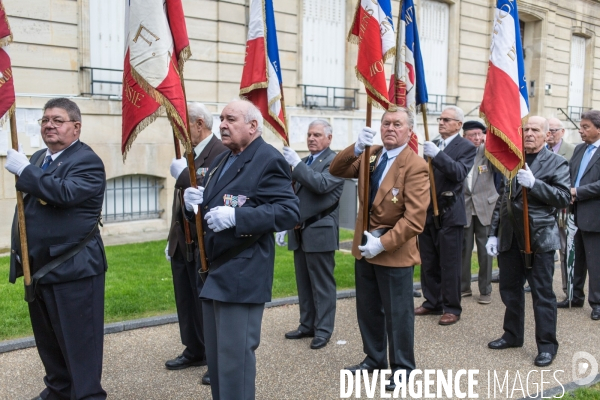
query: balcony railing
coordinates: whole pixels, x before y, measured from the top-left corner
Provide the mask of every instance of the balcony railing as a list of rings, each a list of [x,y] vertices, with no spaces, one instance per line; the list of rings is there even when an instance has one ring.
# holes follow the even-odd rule
[[[89,71],[90,92],[86,93],[82,93],[82,95],[101,96],[118,97],[119,99],[122,95],[122,88],[123,70],[102,68],[86,67],[81,67],[81,71]]]
[[[430,114],[441,114],[445,107],[451,105],[456,106],[459,98],[459,96],[452,96],[433,94],[428,94],[427,112]]]
[[[568,106],[568,111],[569,118],[575,121],[581,121],[581,115],[585,112],[591,110],[591,108],[587,107],[572,106]]]
[[[302,106],[306,108],[319,108],[330,109],[353,110],[358,109],[358,89],[337,87],[309,85],[298,85],[302,90]]]

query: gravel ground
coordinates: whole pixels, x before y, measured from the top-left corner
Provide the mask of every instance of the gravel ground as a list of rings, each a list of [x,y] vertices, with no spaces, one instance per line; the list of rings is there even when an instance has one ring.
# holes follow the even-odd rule
[[[540,369],[533,366],[533,360],[537,353],[535,342],[531,295],[527,294],[525,347],[496,351],[487,348],[487,343],[501,336],[504,308],[499,297],[497,284],[493,285],[492,303],[488,305],[477,304],[477,285],[475,281],[472,286],[474,297],[463,298],[463,312],[460,322],[452,326],[439,326],[437,316],[417,317],[415,326],[416,358],[418,368],[444,370],[479,369],[478,382],[475,391],[483,398],[520,398],[528,396],[519,387],[526,389],[528,372]],[[261,344],[257,352],[257,399],[340,399],[340,369],[347,365],[356,364],[364,358],[360,336],[356,322],[355,298],[338,300],[335,331],[329,345],[319,351],[309,349],[310,339],[286,340],[282,334],[297,327],[298,307],[293,305],[270,308],[265,311],[263,322]],[[105,340],[103,384],[111,399],[210,399],[210,388],[199,384],[206,367],[190,368],[179,371],[169,371],[164,368],[164,361],[178,355],[182,350],[176,323],[106,335]],[[558,338],[560,346],[557,358],[544,376],[546,389],[573,381],[572,372],[572,360],[575,352],[586,351],[600,360],[599,322],[590,320],[590,308],[588,304],[582,309],[558,310]],[[31,348],[0,354],[0,399],[31,399],[43,389],[43,368],[35,348]],[[503,379],[507,371],[510,390],[515,386],[517,390],[506,395],[506,385],[501,395],[497,387],[495,397],[492,387],[488,396],[488,370],[493,378],[494,371]],[[533,393],[541,380],[539,372],[531,372],[528,386]],[[555,292],[561,293],[558,274],[555,275]],[[466,389],[466,379],[462,379],[461,388]],[[363,385],[361,398],[367,398]],[[374,398],[380,398],[379,387]],[[422,298],[414,301],[419,306]]]

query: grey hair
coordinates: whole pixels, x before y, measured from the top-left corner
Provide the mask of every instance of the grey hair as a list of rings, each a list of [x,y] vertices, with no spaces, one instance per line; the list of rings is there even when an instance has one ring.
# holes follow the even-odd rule
[[[212,131],[213,123],[213,118],[212,113],[208,110],[204,104],[197,102],[188,102],[188,114],[191,124],[199,119],[202,119],[207,129]]]
[[[414,127],[415,118],[413,113],[408,109],[407,108],[398,106],[395,110],[386,110],[383,114],[381,118],[381,122],[383,122],[383,119],[388,113],[403,112],[407,115],[407,120],[408,124],[411,129]]]
[[[600,111],[598,110],[590,110],[585,112],[581,115],[581,119],[586,119],[592,122],[592,123],[596,128],[600,128]]]
[[[455,115],[455,118],[459,120],[461,123],[464,122],[464,113],[462,109],[456,106],[455,106],[449,105],[451,106],[446,106],[442,111],[442,112],[449,109],[449,110],[453,110]]]
[[[316,125],[319,125],[323,127],[323,130],[326,136],[332,136],[332,128],[329,122],[323,119],[316,119],[309,124],[309,129]]]
[[[79,108],[77,104],[71,100],[64,98],[55,98],[48,101],[44,106],[44,111],[48,109],[54,108],[58,108],[62,109],[66,111],[71,121],[76,121],[81,122],[81,113]]]
[[[248,107],[247,111],[244,115],[244,119],[245,123],[249,123],[252,121],[257,121],[257,131],[260,136],[263,131],[263,118],[261,113],[259,109],[251,102],[247,98],[242,98],[238,101],[241,101],[247,103]]]

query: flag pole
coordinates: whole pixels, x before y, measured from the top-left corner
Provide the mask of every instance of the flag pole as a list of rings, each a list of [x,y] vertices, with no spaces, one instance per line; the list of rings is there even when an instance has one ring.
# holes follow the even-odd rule
[[[29,261],[29,256],[26,229],[23,197],[22,192],[18,191],[16,192],[17,202],[17,212],[19,232],[19,236],[21,247],[21,261],[23,272],[26,296],[25,297],[27,301],[27,291],[31,284],[31,275]],[[15,151],[18,151],[18,142],[16,118],[16,110],[10,114],[10,124],[12,147]],[[18,176],[15,175],[15,182],[18,182]]]
[[[204,232],[203,228],[201,207],[199,205],[198,211],[195,216],[196,227],[201,265],[201,270],[204,274],[208,272],[208,267],[204,239]],[[197,182],[195,170],[194,152],[192,149],[186,156],[187,158],[188,168],[190,176],[190,183],[192,188],[197,188]],[[186,118],[186,130],[185,134],[188,140],[190,139],[190,124],[187,103],[187,99],[184,80],[183,71],[180,71],[180,78],[184,99]]]
[[[189,222],[185,217],[184,212],[184,205],[183,194],[181,190],[177,189],[178,193],[179,200],[182,207],[181,210],[183,217],[183,223],[186,245],[186,258],[188,262],[193,261],[193,243],[191,237],[191,233],[190,229]],[[173,130],[173,135],[176,159],[182,159],[179,142],[176,135],[175,130]],[[194,168],[195,171],[195,165]]]
[[[532,256],[530,240],[530,235],[529,218],[528,209],[527,188],[523,187],[522,188],[523,206],[524,238],[524,242],[525,268],[532,268],[532,262],[533,264]],[[523,164],[522,169],[526,171],[525,156],[525,135],[522,129],[522,134]]]
[[[433,214],[434,224],[437,229],[441,229],[441,224],[438,205],[436,188],[435,184],[435,180],[432,163],[432,160],[429,156],[428,159],[429,177],[430,183],[432,204],[433,210]],[[427,119],[426,108],[426,104],[422,102],[421,107],[421,111],[423,119],[425,138],[426,141],[430,141],[429,136]]]
[[[362,217],[363,225],[363,232],[368,231],[369,223],[369,201],[370,185],[369,183],[370,173],[369,169],[370,165],[370,146],[366,146],[363,153],[363,158],[361,163],[362,167],[363,183],[364,183],[363,190],[363,213]],[[370,97],[367,97],[366,120],[366,126],[371,128],[372,116],[372,103]]]

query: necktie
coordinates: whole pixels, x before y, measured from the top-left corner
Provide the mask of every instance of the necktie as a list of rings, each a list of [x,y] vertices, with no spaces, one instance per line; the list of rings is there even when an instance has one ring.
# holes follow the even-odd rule
[[[374,200],[376,196],[377,191],[379,187],[379,182],[381,179],[387,165],[388,157],[387,152],[382,155],[379,163],[375,169],[371,176],[370,187],[369,205],[369,209],[370,209]]]
[[[438,147],[439,147],[440,151],[443,151],[445,149],[446,143],[445,145],[445,140],[441,139],[443,140],[440,140]]]
[[[42,163],[41,169],[45,171],[49,166],[52,161],[53,161],[51,156],[49,155],[47,155],[44,160],[43,165]]]
[[[224,165],[219,176],[218,181],[235,161],[238,158],[239,154],[237,155],[230,155],[228,159]]]
[[[579,187],[580,181],[588,165],[591,158],[592,152],[596,147],[595,145],[588,145],[581,162],[578,173],[577,178],[575,182],[575,188]]]
[[[312,164],[313,160],[314,159],[312,155],[310,155],[306,161],[306,163],[309,167]]]

